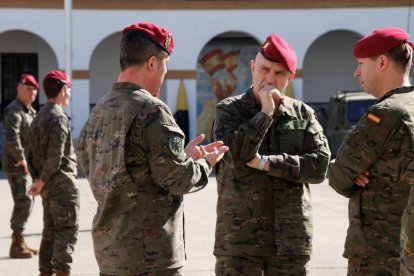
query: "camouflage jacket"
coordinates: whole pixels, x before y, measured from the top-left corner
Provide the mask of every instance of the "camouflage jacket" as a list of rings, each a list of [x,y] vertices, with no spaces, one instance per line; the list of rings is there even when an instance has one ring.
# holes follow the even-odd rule
[[[28,162],[31,174],[33,179],[41,179],[45,184],[42,196],[47,194],[47,191],[53,189],[53,178],[58,175],[61,176],[66,176],[72,180],[77,176],[76,157],[72,142],[70,122],[67,116],[59,105],[47,101],[46,104],[42,107],[34,120],[30,128],[31,137],[28,158]]]
[[[409,183],[414,183],[414,98],[413,87],[403,87],[389,92],[374,105],[367,110],[353,131],[346,136],[338,151],[336,159],[331,164],[329,168],[329,184],[339,193],[349,198],[349,226],[346,239],[344,256],[350,259],[369,257],[385,261],[399,260],[399,238],[402,212],[406,206],[410,188]],[[369,173],[369,183],[365,188],[361,188],[355,184],[357,177],[368,169]]]
[[[255,102],[251,87],[244,95],[228,98],[218,103],[214,131],[215,139],[224,141],[230,149],[217,166],[218,196],[216,233],[214,255],[240,255],[245,254],[257,256],[286,255],[310,255],[312,250],[312,210],[310,190],[308,183],[320,183],[325,179],[330,153],[327,141],[322,132],[322,128],[316,119],[313,110],[302,102],[286,97],[283,103],[272,117],[260,111],[260,107]],[[269,156],[271,170],[267,173],[247,166],[247,162],[254,158],[256,152]]]
[[[414,186],[413,188],[414,183],[409,183],[412,185],[411,189],[407,206],[405,210],[404,211],[402,218],[402,225],[401,238],[403,242],[402,243],[406,250],[407,251],[413,255],[414,255]]]
[[[28,108],[17,98],[6,107],[3,118],[4,128],[4,142],[3,165],[3,169],[6,171],[15,171],[16,169],[15,164],[21,160],[26,160],[28,143],[30,139],[29,128],[36,114],[36,112],[31,106]],[[17,169],[23,171],[22,166]]]
[[[213,168],[203,159],[196,161],[187,157],[184,151],[184,134],[177,125],[167,105],[144,90],[130,83],[115,83],[112,90],[97,103],[81,132],[77,146],[77,153],[80,164],[85,173],[98,204],[98,209],[93,222],[93,236],[96,258],[101,272],[110,275],[136,275],[153,268],[181,267],[185,259],[184,236],[183,194],[202,189],[208,183],[208,175]]]

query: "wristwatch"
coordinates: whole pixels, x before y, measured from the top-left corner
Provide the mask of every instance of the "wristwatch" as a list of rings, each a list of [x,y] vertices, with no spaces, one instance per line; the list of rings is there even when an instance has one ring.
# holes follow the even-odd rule
[[[259,165],[257,169],[263,171],[264,169],[264,165],[265,167],[266,161],[270,158],[266,155],[262,155],[260,161]]]

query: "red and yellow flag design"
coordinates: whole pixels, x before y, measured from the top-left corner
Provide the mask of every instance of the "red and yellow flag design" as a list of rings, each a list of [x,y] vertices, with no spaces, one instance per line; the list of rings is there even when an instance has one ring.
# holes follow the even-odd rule
[[[381,121],[382,120],[381,117],[378,116],[372,113],[368,113],[367,117],[368,119],[376,124],[379,124]]]

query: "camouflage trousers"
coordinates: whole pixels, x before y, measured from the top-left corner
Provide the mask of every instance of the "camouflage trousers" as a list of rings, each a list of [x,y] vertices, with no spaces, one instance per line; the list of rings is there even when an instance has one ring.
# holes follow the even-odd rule
[[[370,258],[366,258],[362,259],[348,259],[348,271],[347,275],[350,276],[399,276],[399,262],[397,258],[392,259],[387,262]]]
[[[184,275],[183,271],[183,267],[178,267],[180,268],[174,268],[163,270],[159,270],[146,272],[135,275],[130,275],[133,276],[182,276]],[[116,275],[112,275],[100,273],[99,275],[102,276],[114,276]]]
[[[303,276],[310,275],[310,265],[309,267],[310,256],[306,255],[273,256],[268,257],[266,256],[249,256],[245,255],[239,256],[216,256],[215,275],[220,276],[271,276],[275,275],[280,276],[288,275],[297,276]]]
[[[410,276],[414,275],[414,255],[407,251],[405,248],[404,244],[402,242],[401,246],[400,259],[400,276]]]
[[[44,228],[43,229],[39,255],[39,271],[70,271],[70,265],[73,261],[72,256],[77,239],[78,229],[79,201],[79,192],[74,181],[67,179],[54,180],[53,183],[46,183],[45,187],[47,191],[42,191],[43,215]]]
[[[33,201],[33,197],[29,196],[27,192],[30,187],[31,183],[31,178],[29,174],[26,174],[22,171],[17,171],[9,172],[5,172],[5,173],[9,182],[13,199],[14,201],[14,205],[10,222],[12,230],[18,232],[23,232],[25,228],[26,223],[31,212],[34,200]]]

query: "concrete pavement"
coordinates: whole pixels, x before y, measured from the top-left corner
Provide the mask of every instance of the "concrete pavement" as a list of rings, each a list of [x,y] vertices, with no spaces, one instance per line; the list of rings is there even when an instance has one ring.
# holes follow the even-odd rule
[[[327,276],[331,275],[340,276],[346,275],[346,260],[342,256],[343,247],[347,226],[347,200],[334,192],[325,181],[321,184],[312,185],[312,197],[314,209],[314,253],[311,260],[311,270],[312,276]],[[215,177],[211,177],[209,185],[203,190],[197,193],[185,195],[186,246],[188,258],[184,273],[188,276],[209,276],[214,275],[214,266],[215,260],[212,254],[214,238],[215,218],[216,220],[215,206],[217,197]],[[99,271],[94,256],[91,235],[91,222],[96,209],[96,203],[85,178],[79,178],[79,183],[81,199],[80,216],[80,231],[78,237],[78,242],[75,248],[72,275],[98,275]],[[2,220],[0,227],[0,275],[9,276],[29,276],[38,274],[38,256],[31,259],[9,259],[8,254],[11,238],[9,222],[12,208],[12,199],[9,186],[6,179],[0,175],[0,216]],[[42,224],[42,207],[41,198],[37,198],[27,226],[26,233],[27,244],[33,247],[39,247],[41,238]]]

